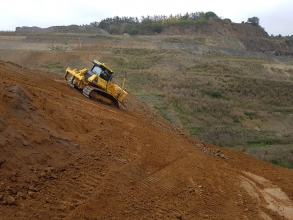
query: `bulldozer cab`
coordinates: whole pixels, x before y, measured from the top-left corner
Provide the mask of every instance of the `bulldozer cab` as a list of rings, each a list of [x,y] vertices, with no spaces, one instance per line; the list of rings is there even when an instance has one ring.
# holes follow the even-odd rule
[[[109,81],[113,78],[114,74],[113,70],[112,70],[105,65],[104,63],[100,63],[99,61],[94,60],[93,62],[93,66],[91,70],[91,71],[93,74],[97,74],[100,77],[108,82]]]

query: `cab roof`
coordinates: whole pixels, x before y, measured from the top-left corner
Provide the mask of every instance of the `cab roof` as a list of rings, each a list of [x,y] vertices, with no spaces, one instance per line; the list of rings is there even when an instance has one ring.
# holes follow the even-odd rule
[[[106,65],[105,63],[102,63],[96,60],[93,60],[93,64],[98,66],[101,67],[102,66],[113,74],[114,74],[114,71],[107,66]]]

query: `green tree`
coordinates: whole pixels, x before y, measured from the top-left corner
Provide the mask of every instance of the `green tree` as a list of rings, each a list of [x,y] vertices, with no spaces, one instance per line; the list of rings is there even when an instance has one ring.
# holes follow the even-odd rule
[[[180,20],[181,18],[181,20],[185,20],[189,19],[189,14],[187,12],[185,15],[181,16]]]
[[[207,23],[207,21],[205,13],[201,12],[196,20],[198,23]]]
[[[92,22],[91,21],[90,26],[97,27],[99,26],[99,22],[95,21],[96,22]]]
[[[222,20],[228,23],[232,23],[231,19],[227,18],[225,18]]]
[[[160,33],[162,32],[163,26],[162,25],[158,23],[155,23],[151,25],[151,28],[153,32]]]
[[[218,18],[218,17],[214,12],[208,11],[210,12],[206,12],[205,15],[206,19],[213,18]]]
[[[136,35],[140,32],[139,31],[138,29],[134,27],[134,29],[133,27],[130,31],[130,35]]]
[[[250,17],[252,18],[248,18],[247,22],[248,22],[254,26],[259,26],[259,18],[257,17]]]

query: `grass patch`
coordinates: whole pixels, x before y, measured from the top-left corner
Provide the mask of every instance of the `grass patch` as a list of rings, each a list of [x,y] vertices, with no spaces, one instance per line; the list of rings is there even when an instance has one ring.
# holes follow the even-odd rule
[[[183,110],[179,105],[179,102],[176,100],[172,100],[171,102],[173,106],[175,109],[175,110],[181,117],[185,115],[184,111]]]
[[[252,120],[257,118],[256,114],[251,112],[245,111],[244,112],[244,116],[245,115],[248,117],[250,117],[248,118]]]
[[[222,95],[220,91],[218,90],[203,90],[202,93],[207,95],[213,98],[218,98],[216,99],[222,98]]]
[[[164,98],[165,96],[165,94],[159,93],[140,93],[136,94],[136,96],[141,97],[149,97],[160,98]]]
[[[234,115],[232,118],[234,123],[240,123],[241,122],[239,117]]]
[[[55,45],[53,45],[49,47],[50,50],[58,52],[63,52],[67,50],[67,47],[65,46]]]
[[[125,59],[121,57],[114,59],[114,62],[117,67],[119,67],[116,69],[120,69],[139,70],[146,70],[150,68],[157,62],[161,59],[161,56],[157,54],[153,54],[148,56],[138,55],[129,59]]]
[[[164,104],[157,104],[153,105],[154,109],[156,109],[161,116],[165,119],[170,122],[172,122],[171,118],[169,117],[167,113],[168,107],[168,105]]]
[[[275,158],[271,160],[270,161],[270,162],[276,165],[284,167],[291,169],[293,169],[293,165],[284,160],[280,158]]]
[[[293,68],[290,68],[286,70],[286,72],[291,73],[293,74]]]
[[[259,147],[247,148],[247,153],[265,161],[270,162],[276,165],[292,169],[293,167],[293,159],[292,155],[293,151],[293,145],[291,144],[278,144],[276,145],[263,146]]]
[[[270,139],[262,138],[258,138],[256,139],[248,140],[247,143],[249,145],[253,145],[262,146],[271,145],[275,143],[275,141]]]
[[[202,127],[192,127],[188,128],[190,135],[194,136],[198,136],[200,134],[201,128]]]
[[[164,104],[155,104],[154,107],[156,109],[159,111],[167,110],[168,109],[168,105]]]
[[[59,63],[61,62],[51,62],[53,63],[49,63],[47,64],[42,66],[43,68],[52,69],[63,69],[63,66]]]

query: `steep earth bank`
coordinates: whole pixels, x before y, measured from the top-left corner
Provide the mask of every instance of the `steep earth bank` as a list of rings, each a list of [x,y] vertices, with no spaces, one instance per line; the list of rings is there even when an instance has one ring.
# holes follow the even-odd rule
[[[25,68],[13,63],[0,61],[0,197],[0,219],[182,219],[293,219],[293,171],[272,165],[242,153],[216,147],[207,143],[201,143],[177,129],[149,110],[145,104],[138,101],[132,94],[127,101],[128,109],[117,109],[87,99],[79,92],[70,88],[64,80],[59,76]]]

